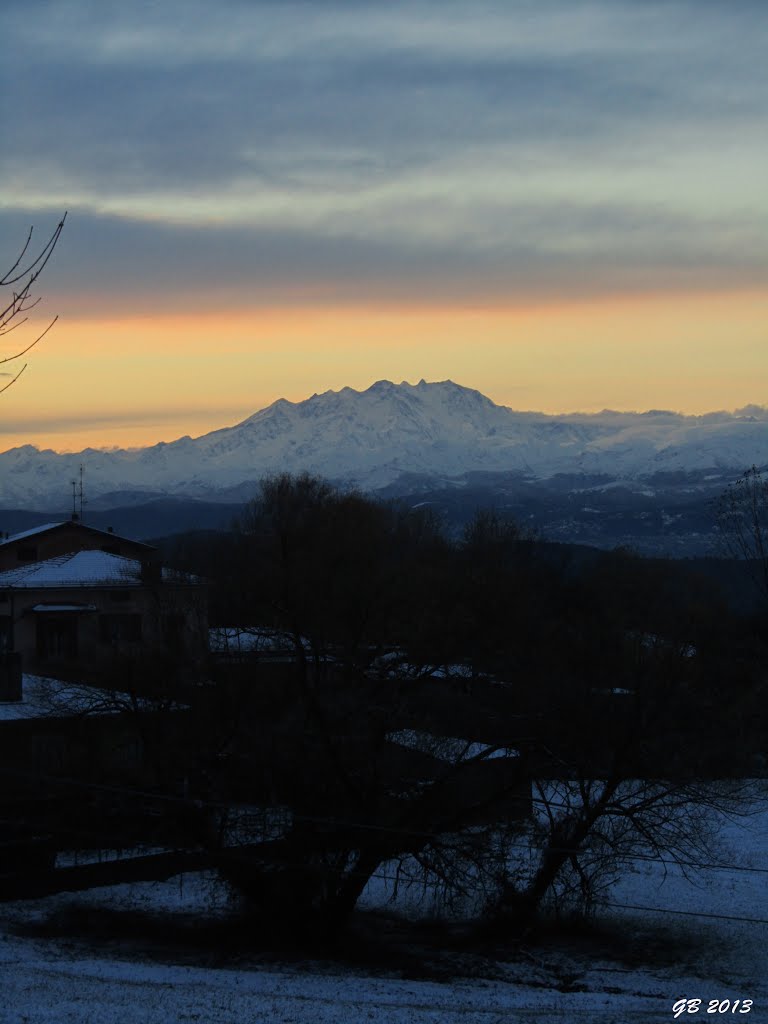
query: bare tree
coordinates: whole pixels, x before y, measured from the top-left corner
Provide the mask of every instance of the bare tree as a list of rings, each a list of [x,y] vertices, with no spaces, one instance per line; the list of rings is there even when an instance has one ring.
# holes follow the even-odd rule
[[[598,681],[598,648],[587,659],[584,677],[562,675],[550,688],[540,686],[541,728],[534,732],[531,759],[534,814],[528,848],[510,862],[511,877],[501,888],[495,926],[525,934],[544,907],[590,912],[603,901],[609,889],[635,860],[678,865],[685,874],[713,861],[723,816],[746,816],[766,807],[761,783],[751,780],[739,746],[740,728],[737,721],[718,716],[713,730],[704,655],[672,634],[666,638],[638,632],[625,635],[623,645],[603,652],[610,685]],[[602,637],[608,630],[608,622],[603,615],[593,623]],[[577,644],[571,643],[569,657],[578,659]],[[516,870],[524,859],[529,866],[528,874]]]
[[[33,297],[32,289],[51,257],[61,235],[67,215],[65,214],[43,246],[36,254],[30,251],[34,228],[29,229],[25,242],[14,263],[0,278],[0,288],[11,288],[10,299],[4,294],[0,301],[0,337],[7,335],[28,321],[28,314],[41,300]],[[59,317],[55,316],[45,329],[28,344],[22,346],[10,355],[0,358],[0,364],[6,364],[19,359],[36,346],[49,331]],[[16,382],[27,367],[25,362],[18,371],[9,373],[0,372],[1,376],[11,376],[10,380],[0,388],[0,394]]]
[[[613,885],[636,860],[678,867],[686,877],[692,877],[716,857],[723,820],[751,816],[766,807],[762,789],[756,780],[728,779],[617,779],[599,780],[582,778],[570,780],[534,780],[536,819],[526,854],[511,858],[506,870],[512,871],[524,860],[534,868],[527,877],[523,872],[502,887],[502,902],[511,913],[509,923],[518,933],[526,931],[545,904],[559,913],[569,911],[590,915],[603,903]]]
[[[716,506],[717,523],[723,547],[729,556],[744,560],[755,584],[759,589],[764,600],[768,603],[768,480],[764,479],[760,469],[754,465],[734,483],[729,486],[721,496]]]

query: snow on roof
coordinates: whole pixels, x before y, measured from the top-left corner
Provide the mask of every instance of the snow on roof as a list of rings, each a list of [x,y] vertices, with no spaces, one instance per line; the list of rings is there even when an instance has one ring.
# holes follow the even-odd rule
[[[7,587],[32,589],[43,588],[90,586],[140,586],[145,582],[142,578],[142,563],[138,560],[95,550],[86,550],[55,557],[0,573],[0,589]],[[200,578],[191,574],[162,568],[161,578],[163,582],[200,583]]]
[[[188,705],[175,702],[168,704],[145,698],[137,698],[126,692],[107,690],[81,683],[68,682],[52,678],[24,674],[22,680],[22,700],[12,702],[0,702],[0,723],[5,722],[41,718],[56,718],[80,716],[96,716],[115,715],[125,711],[152,711],[161,709],[177,711],[186,709]]]
[[[417,730],[405,729],[387,734],[387,740],[407,748],[429,754],[438,759],[454,764],[462,762],[509,758],[516,758],[520,756],[519,750],[509,747],[488,744],[455,737],[441,736]]]
[[[22,681],[22,700],[13,702],[0,702],[0,722],[21,720],[42,717],[70,716],[89,712],[94,713],[99,701],[104,701],[104,693],[96,688],[65,683],[56,679],[24,674]],[[110,708],[108,713],[115,713],[116,709]],[[108,709],[104,708],[99,713],[106,713]]]
[[[441,679],[461,679],[490,678],[484,673],[476,673],[471,666],[459,663],[451,664],[418,664],[409,662],[406,655],[401,650],[392,650],[376,658],[373,665],[391,678],[399,678],[422,679],[426,678]]]
[[[237,654],[270,653],[296,650],[296,639],[287,632],[264,627],[220,627],[209,629],[209,649],[215,653]],[[308,650],[310,646],[309,641],[300,637],[300,642],[304,649]]]

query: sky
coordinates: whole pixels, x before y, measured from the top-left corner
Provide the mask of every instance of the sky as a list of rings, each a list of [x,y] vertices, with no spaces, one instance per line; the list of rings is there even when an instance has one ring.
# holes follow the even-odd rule
[[[0,76],[0,117],[6,141],[0,154],[0,271],[12,265],[31,225],[39,247],[68,210],[60,243],[35,288],[41,299],[27,323],[0,341],[7,356],[58,315],[56,326],[28,356],[1,371],[29,362],[20,380],[0,396],[0,450],[27,443],[59,450],[148,444],[236,423],[281,396],[296,401],[329,389],[365,388],[377,380],[454,380],[514,408],[554,412],[665,408],[691,413],[768,403],[768,61],[768,7],[763,0],[254,0],[133,0],[4,0],[0,17],[4,54]]]

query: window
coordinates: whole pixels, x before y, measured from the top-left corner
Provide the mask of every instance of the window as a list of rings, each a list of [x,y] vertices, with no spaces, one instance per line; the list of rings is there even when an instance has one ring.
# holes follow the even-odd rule
[[[52,660],[71,660],[77,657],[78,643],[77,616],[73,615],[60,616],[52,615],[41,615],[37,618],[36,633],[38,658]]]

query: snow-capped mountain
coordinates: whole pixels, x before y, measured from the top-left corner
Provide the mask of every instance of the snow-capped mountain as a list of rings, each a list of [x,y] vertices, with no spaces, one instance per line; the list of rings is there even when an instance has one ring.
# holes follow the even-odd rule
[[[267,472],[307,470],[372,491],[392,485],[406,473],[446,484],[474,471],[522,473],[530,479],[544,480],[560,474],[603,474],[617,480],[641,480],[662,472],[732,472],[735,476],[753,464],[768,465],[768,408],[751,407],[732,413],[685,416],[669,412],[551,415],[516,411],[497,405],[479,392],[450,382],[415,384],[380,381],[361,393],[350,388],[318,394],[295,404],[282,398],[240,423],[193,439],[189,436],[137,450],[94,450],[67,455],[25,446],[0,453],[0,505],[66,508],[80,464],[84,466],[88,498],[115,492],[214,498],[248,486]]]

